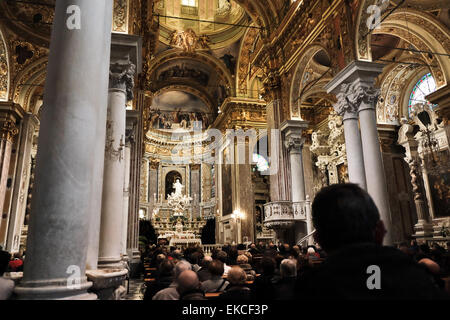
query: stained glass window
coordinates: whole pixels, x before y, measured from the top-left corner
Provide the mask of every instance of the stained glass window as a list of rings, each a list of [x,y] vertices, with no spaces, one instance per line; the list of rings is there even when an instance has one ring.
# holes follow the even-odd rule
[[[421,78],[416,84],[413,89],[411,93],[408,105],[408,113],[411,117],[411,109],[414,105],[419,104],[428,104],[431,108],[436,106],[432,104],[424,97],[432,93],[436,90],[436,82],[430,72]]]

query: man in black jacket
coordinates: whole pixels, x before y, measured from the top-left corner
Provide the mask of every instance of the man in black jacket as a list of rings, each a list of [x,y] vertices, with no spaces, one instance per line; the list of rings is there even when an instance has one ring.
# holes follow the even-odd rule
[[[312,216],[314,227],[316,228],[315,239],[328,254],[327,260],[319,266],[308,272],[297,281],[296,292],[297,298],[324,299],[430,299],[446,298],[446,295],[435,286],[426,271],[408,256],[399,250],[392,247],[382,246],[384,236],[386,232],[377,208],[373,201],[366,191],[354,184],[341,184],[324,188],[317,194],[312,207]]]

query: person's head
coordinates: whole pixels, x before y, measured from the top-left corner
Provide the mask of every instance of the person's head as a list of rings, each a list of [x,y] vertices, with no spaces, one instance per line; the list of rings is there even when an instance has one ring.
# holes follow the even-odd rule
[[[224,272],[224,263],[218,260],[214,260],[209,264],[208,269],[208,270],[213,277],[222,277],[222,276]]]
[[[178,278],[177,285],[177,290],[180,295],[190,291],[196,290],[200,288],[200,283],[199,279],[197,275],[194,271],[190,270],[186,270],[181,273]]]
[[[283,247],[285,251],[286,252],[287,252],[291,249],[290,248],[289,244],[285,243],[284,245],[283,243]]]
[[[162,261],[159,267],[160,276],[169,276],[173,275],[174,270],[175,266],[173,262],[171,260],[167,259],[163,260],[165,261]]]
[[[240,255],[238,256],[236,261],[238,265],[244,264],[248,264],[248,259],[246,255]]]
[[[230,263],[234,263],[236,260],[238,256],[238,252],[237,248],[233,246],[230,250],[228,254],[228,256]]]
[[[245,271],[241,268],[238,266],[232,266],[228,273],[227,280],[231,285],[244,285],[246,282],[247,277]]]
[[[167,258],[166,257],[164,254],[158,254],[156,257],[156,264],[158,267],[161,263],[163,261]]]
[[[4,272],[7,270],[11,256],[8,252],[1,250],[0,253],[0,276],[3,276]]]
[[[248,259],[248,263],[251,263],[252,261],[253,256],[252,255],[250,252],[246,251],[243,253],[247,258]]]
[[[224,251],[219,251],[217,254],[216,259],[222,262],[222,263],[226,263],[228,258],[228,256],[226,252]]]
[[[266,256],[262,258],[260,264],[261,262],[261,268],[264,275],[272,275],[275,271],[276,266],[276,262],[273,258]]]
[[[419,247],[420,252],[424,254],[428,254],[430,253],[430,249],[428,245],[426,244],[421,244]]]
[[[184,260],[180,260],[175,266],[175,279],[176,277],[177,281],[181,273],[188,270],[192,270],[192,267],[190,263]]]
[[[285,259],[281,262],[280,269],[281,277],[284,278],[296,277],[297,275],[297,268],[296,261],[291,259]]]
[[[434,261],[428,258],[423,258],[418,262],[419,264],[424,266],[429,272],[436,275],[440,273],[440,266]]]
[[[404,253],[409,255],[410,254],[410,250],[409,247],[406,242],[403,242],[398,245],[398,249]]]
[[[173,251],[172,256],[173,258],[177,260],[181,260],[183,256],[182,251],[178,249],[177,249]]]
[[[201,266],[204,267],[208,267],[209,265],[213,260],[211,256],[204,256],[201,262]]]
[[[316,196],[312,205],[312,219],[316,231],[314,235],[315,239],[325,251],[330,252],[338,249],[347,245],[369,242],[380,244],[382,243],[385,232],[384,226],[381,220],[377,207],[367,192],[355,184],[336,184],[322,189]]]
[[[251,243],[250,246],[251,249],[256,249],[256,244],[255,243]]]
[[[196,251],[192,253],[190,257],[192,265],[193,264],[195,264],[199,265],[201,260],[202,260],[203,254],[201,252],[197,251]]]
[[[309,247],[307,250],[307,254],[312,255],[314,255],[316,252],[314,248],[313,247]]]

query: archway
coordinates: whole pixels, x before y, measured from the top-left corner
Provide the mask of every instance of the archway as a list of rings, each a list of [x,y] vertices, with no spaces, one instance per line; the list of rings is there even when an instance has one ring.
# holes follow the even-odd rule
[[[9,66],[7,46],[4,38],[3,35],[1,28],[0,29],[0,101],[6,101],[8,100],[9,92],[9,87],[10,81],[9,77],[10,75],[9,70]]]
[[[173,185],[175,183],[178,179],[180,183],[183,183],[181,174],[177,171],[171,171],[166,175],[165,180],[165,199],[167,199],[169,195],[176,191]]]

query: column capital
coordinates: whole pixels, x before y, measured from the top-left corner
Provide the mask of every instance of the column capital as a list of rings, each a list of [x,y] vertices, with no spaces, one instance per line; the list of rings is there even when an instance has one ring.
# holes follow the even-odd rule
[[[303,131],[308,128],[308,122],[299,120],[287,120],[281,124],[281,130],[285,135],[285,141],[284,143],[286,148],[291,152],[299,151],[302,149],[306,139],[302,135]]]
[[[380,94],[380,90],[367,83],[361,81],[358,79],[350,83],[345,83],[341,85],[339,93],[337,95],[338,102],[334,105],[334,109],[344,120],[351,119],[358,119],[358,112],[369,108],[375,110],[377,100]]]
[[[344,117],[344,120],[348,119],[357,118],[357,114],[360,110],[361,104],[365,109],[369,106],[374,107],[379,95],[379,90],[374,88],[374,80],[382,72],[384,65],[376,63],[363,61],[353,61],[337,74],[324,88],[329,93],[335,94],[338,98],[338,102],[334,107],[335,111],[340,115]]]
[[[19,133],[19,129],[16,123],[23,118],[25,114],[24,110],[19,105],[12,102],[0,102],[0,132],[1,138],[10,141],[12,141],[14,137]]]
[[[110,65],[109,87],[111,89],[118,89],[126,91],[127,101],[133,100],[134,78],[136,70],[136,66],[131,62],[125,63],[119,63],[117,62]]]
[[[300,135],[301,136],[291,135],[289,136],[287,136],[284,142],[286,149],[291,153],[296,153],[294,152],[300,153],[303,147],[305,142],[305,138]]]
[[[127,94],[127,100],[129,101],[133,99],[134,78],[136,73],[139,74],[142,70],[142,39],[138,36],[134,35],[118,34],[113,33],[111,37],[111,49],[110,80],[110,89],[114,89],[125,90]]]

